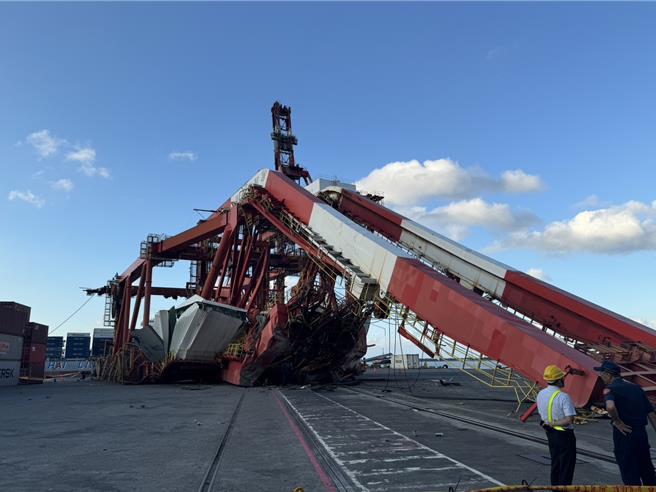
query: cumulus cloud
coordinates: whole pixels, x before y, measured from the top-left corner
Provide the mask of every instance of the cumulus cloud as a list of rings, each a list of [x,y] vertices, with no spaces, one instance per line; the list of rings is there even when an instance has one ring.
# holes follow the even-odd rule
[[[179,161],[195,161],[198,157],[196,153],[189,151],[173,151],[169,153],[169,159]]]
[[[537,217],[528,211],[513,211],[509,205],[498,203],[489,203],[480,198],[476,198],[455,202],[429,210],[424,207],[414,207],[398,211],[429,227],[435,228],[454,240],[461,240],[468,236],[470,228],[478,226],[495,233],[502,232],[509,232],[527,228],[539,221]]]
[[[356,182],[358,189],[369,192],[382,193],[389,205],[412,205],[431,198],[441,198],[460,199],[473,197],[483,192],[507,192],[512,193],[536,191],[543,187],[540,177],[527,174],[521,170],[509,170],[504,172],[500,178],[491,177],[478,168],[463,168],[456,162],[448,159],[437,160],[394,162],[373,170],[367,176]]]
[[[551,279],[550,278],[542,269],[538,268],[530,268],[526,273],[531,276],[543,281],[548,281]]]
[[[47,158],[57,153],[62,145],[66,143],[65,140],[57,138],[51,134],[49,130],[45,129],[30,134],[26,137],[25,141],[32,146],[41,158]]]
[[[521,231],[511,234],[509,238],[495,245],[495,249],[505,249],[513,247],[527,248],[556,253],[565,253],[577,251],[612,254],[621,254],[644,250],[656,250],[656,201],[649,203],[631,201],[621,205],[593,210],[582,211],[569,220],[552,222],[541,231]]]
[[[111,176],[108,169],[104,167],[99,167],[95,165],[96,157],[96,152],[94,148],[87,146],[69,152],[66,156],[66,160],[80,163],[78,170],[87,176],[92,177],[97,176],[108,179]]]
[[[96,152],[94,148],[88,147],[78,148],[77,150],[69,152],[66,157],[67,160],[76,161],[83,163],[95,162],[96,156]]]
[[[63,178],[56,181],[51,184],[51,188],[57,190],[61,191],[70,192],[74,188],[74,184],[72,180],[64,178]]]
[[[32,205],[37,208],[42,208],[45,204],[45,200],[42,198],[35,195],[29,190],[24,192],[16,190],[11,190],[8,195],[8,200],[12,201],[17,200],[23,201]]]
[[[519,193],[537,191],[541,190],[543,188],[543,184],[538,176],[526,174],[523,170],[518,169],[516,170],[510,170],[503,172],[501,180],[501,187],[503,191],[514,193]]]

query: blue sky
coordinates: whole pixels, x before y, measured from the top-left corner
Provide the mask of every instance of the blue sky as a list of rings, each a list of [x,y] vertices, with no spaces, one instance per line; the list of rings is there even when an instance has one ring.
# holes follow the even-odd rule
[[[30,304],[34,320],[55,326],[85,300],[80,286],[99,286],[138,256],[139,242],[150,232],[173,234],[194,224],[199,217],[191,208],[215,208],[260,168],[272,166],[269,107],[276,98],[293,107],[298,159],[316,175],[360,182],[396,198],[386,203],[518,269],[539,271],[553,284],[633,318],[656,323],[654,296],[656,224],[656,62],[656,4],[619,4],[427,4],[313,4],[16,4],[2,3],[0,15],[0,298]],[[102,301],[96,298],[58,332],[91,330],[102,317]],[[182,284],[187,273],[182,265],[171,271],[156,269],[154,280],[159,285]],[[407,179],[425,183],[419,201]]]

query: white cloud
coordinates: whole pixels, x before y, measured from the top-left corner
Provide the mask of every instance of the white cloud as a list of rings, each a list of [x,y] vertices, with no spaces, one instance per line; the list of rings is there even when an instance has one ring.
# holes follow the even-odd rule
[[[542,269],[538,268],[530,268],[526,273],[531,276],[543,281],[548,281],[551,279],[550,278]]]
[[[29,190],[25,192],[20,191],[16,190],[11,190],[8,195],[8,200],[12,201],[16,200],[20,200],[30,204],[38,208],[42,208],[45,204],[45,200],[42,198],[35,195]]]
[[[541,231],[522,231],[514,233],[507,239],[495,245],[493,249],[504,249],[516,247],[528,248],[556,253],[565,253],[577,251],[612,254],[622,254],[644,250],[656,250],[656,200],[650,204],[635,201],[631,201],[621,205],[595,210],[582,211],[569,220],[552,222]]]
[[[96,152],[94,148],[88,147],[78,148],[77,150],[69,152],[66,157],[67,160],[77,161],[81,163],[91,163],[95,162],[96,156]]]
[[[56,181],[51,184],[51,188],[62,191],[69,192],[74,188],[74,184],[72,180],[65,178],[63,178]]]
[[[88,147],[78,148],[74,151],[69,152],[66,157],[66,160],[79,162],[81,166],[77,169],[87,176],[91,177],[98,176],[106,179],[110,178],[110,173],[108,169],[104,167],[97,167],[95,164],[96,156],[96,152],[94,148],[87,146]]]
[[[173,151],[169,153],[169,159],[172,160],[183,161],[181,160],[193,161],[197,160],[198,157],[196,153],[189,151],[182,151],[184,152],[177,151]]]
[[[26,137],[26,142],[33,147],[41,158],[46,158],[57,153],[62,145],[66,143],[65,140],[54,137],[49,130],[45,129],[32,133]]]
[[[394,162],[373,170],[367,176],[356,182],[358,189],[383,194],[387,204],[412,205],[431,198],[469,198],[486,191],[493,192],[520,192],[535,191],[542,188],[540,177],[530,175],[521,170],[505,171],[500,179],[491,177],[478,168],[464,168],[450,159],[420,161],[415,160],[404,162]]]
[[[505,171],[502,175],[501,183],[503,191],[515,193],[538,191],[543,188],[543,184],[538,176],[526,174],[523,170],[518,169],[516,170],[511,170]]]
[[[537,222],[538,218],[529,212],[523,211],[516,212],[511,209],[509,205],[500,203],[489,203],[480,198],[455,202],[429,210],[424,207],[416,207],[398,210],[403,214],[429,227],[435,228],[454,240],[461,240],[468,236],[469,228],[478,226],[493,232],[509,232],[527,228]]]
[[[611,206],[610,202],[600,200],[598,196],[593,194],[586,197],[582,200],[573,204],[572,207],[577,210],[588,210],[592,208],[603,208]]]

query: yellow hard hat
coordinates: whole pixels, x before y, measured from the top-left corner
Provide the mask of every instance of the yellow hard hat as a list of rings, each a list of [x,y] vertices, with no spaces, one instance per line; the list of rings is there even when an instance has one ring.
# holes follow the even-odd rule
[[[548,382],[554,382],[564,377],[565,375],[561,369],[555,365],[549,365],[544,369],[543,379]]]

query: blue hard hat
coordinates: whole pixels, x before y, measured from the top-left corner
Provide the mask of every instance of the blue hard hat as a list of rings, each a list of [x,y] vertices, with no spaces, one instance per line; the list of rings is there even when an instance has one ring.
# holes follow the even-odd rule
[[[598,367],[594,367],[593,369],[598,372],[605,372],[615,376],[620,376],[621,372],[620,366],[610,361],[605,361]]]

